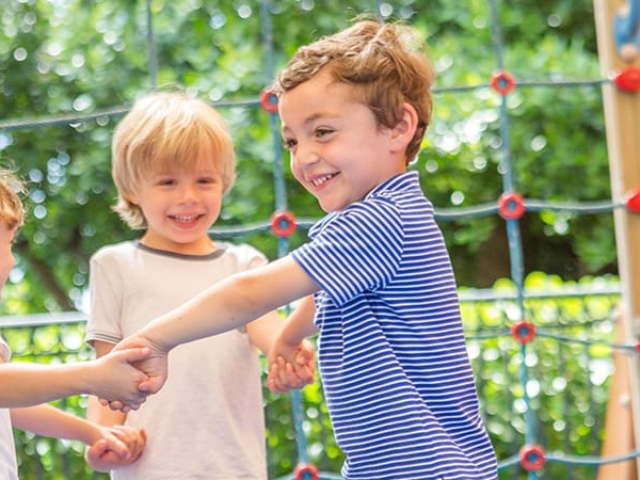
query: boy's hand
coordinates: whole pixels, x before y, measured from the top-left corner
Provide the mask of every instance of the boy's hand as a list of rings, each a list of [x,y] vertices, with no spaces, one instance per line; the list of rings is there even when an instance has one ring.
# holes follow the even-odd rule
[[[306,340],[295,346],[287,345],[277,339],[268,356],[268,372],[267,387],[275,393],[285,393],[291,390],[300,388],[307,384],[312,383],[315,377],[315,351],[310,341]]]
[[[296,356],[294,366],[295,364],[296,375],[300,378],[303,383],[301,386],[315,382],[315,373],[316,369],[315,356],[315,349],[311,341],[305,339],[302,342]]]
[[[117,399],[125,404],[131,409],[138,409],[145,400],[148,394],[140,390],[139,385],[147,381],[149,377],[135,366],[145,360],[151,353],[148,348],[133,344],[128,348],[118,350],[95,360],[86,381],[92,385],[91,392],[99,398]]]
[[[139,360],[131,363],[139,372],[141,376],[139,381],[136,387],[137,391],[137,395],[127,397],[123,396],[120,397],[116,396],[109,398],[104,396],[100,396],[100,403],[105,406],[107,405],[113,410],[118,410],[124,412],[137,409],[147,396],[158,392],[164,384],[168,375],[168,354],[160,349],[152,342],[142,336],[133,336],[126,338],[116,345],[112,351],[108,356],[126,349],[130,349],[141,348],[149,353]]]
[[[103,433],[103,437],[87,448],[85,452],[85,459],[88,465],[93,469],[97,471],[106,472],[132,463],[138,459],[142,453],[146,444],[146,434],[144,430],[137,430],[127,426],[117,425],[111,428],[103,427],[99,427]]]

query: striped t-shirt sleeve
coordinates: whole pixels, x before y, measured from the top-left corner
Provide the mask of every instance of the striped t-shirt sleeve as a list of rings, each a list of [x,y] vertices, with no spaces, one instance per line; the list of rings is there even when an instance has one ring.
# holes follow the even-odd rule
[[[340,306],[365,290],[373,290],[384,288],[394,277],[399,269],[402,253],[404,238],[401,219],[397,208],[390,202],[385,199],[378,199],[355,204],[322,224],[318,231],[311,230],[312,241],[293,251],[292,256],[306,272],[329,296],[336,305]]]

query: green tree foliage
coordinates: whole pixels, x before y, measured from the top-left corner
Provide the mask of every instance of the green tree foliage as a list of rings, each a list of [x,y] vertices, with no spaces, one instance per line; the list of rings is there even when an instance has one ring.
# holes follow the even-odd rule
[[[298,46],[347,26],[356,14],[369,13],[408,22],[425,34],[438,74],[434,87],[435,113],[415,168],[420,171],[423,187],[438,211],[446,213],[452,208],[495,204],[505,185],[505,160],[512,161],[515,189],[526,198],[552,202],[604,201],[610,194],[592,1],[588,0],[495,1],[496,13],[488,1],[364,0],[294,0],[205,2],[194,0],[151,0],[152,37],[147,26],[147,2],[126,0],[0,0],[0,159],[29,181],[29,218],[14,248],[20,260],[3,295],[0,312],[14,314],[70,310],[82,307],[88,281],[88,257],[103,245],[136,237],[110,209],[116,197],[110,176],[110,141],[113,128],[139,94],[176,84],[216,105],[232,129],[239,160],[237,184],[227,198],[218,226],[227,228],[266,225],[275,209],[287,207],[300,219],[315,219],[323,215],[315,201],[292,179],[277,131],[277,120],[259,107],[260,94]],[[521,222],[526,272],[540,270],[572,280],[591,273],[615,272],[615,250],[611,214],[577,215],[571,211],[527,212]],[[496,215],[475,215],[441,222],[461,286],[483,287],[511,274],[504,222]],[[506,408],[488,409],[488,425],[502,459],[514,454],[524,427],[517,406],[522,405],[512,352],[501,339],[486,342],[474,365],[485,365],[493,353],[513,370],[496,372],[501,362],[491,363],[479,376],[483,396]],[[550,439],[554,429],[562,429],[580,452],[595,452],[597,442],[589,431],[569,429],[557,418],[568,404],[578,419],[588,401],[595,401],[602,414],[604,394],[589,400],[584,378],[578,378],[568,390],[560,380],[541,387],[545,393],[534,398],[534,406],[546,415],[542,429]],[[267,395],[270,409],[269,443],[273,476],[289,473],[296,456],[291,427],[292,413],[286,398]],[[311,450],[324,453],[322,469],[336,471],[341,459],[316,387],[305,389],[305,413],[308,419],[321,418],[306,424]],[[251,229],[233,239],[252,243],[273,258],[306,240],[303,228],[286,241],[278,240],[265,229]],[[517,81],[502,110],[502,97],[488,86],[492,75],[503,68]],[[20,443],[41,452],[80,448],[24,436]],[[38,471],[66,471],[55,455],[45,456],[45,466],[29,465],[25,478],[38,478]],[[583,352],[569,356],[563,372],[582,371],[591,364]],[[561,347],[551,344],[536,360],[546,368],[553,365]],[[282,168],[286,187],[280,192],[274,185],[274,169]],[[83,411],[82,399],[73,400],[66,406]],[[485,314],[492,319],[494,306],[489,306]],[[75,478],[70,472],[59,478]]]
[[[24,311],[66,310],[80,305],[87,285],[87,260],[101,245],[135,237],[109,209],[116,195],[110,178],[110,136],[115,124],[137,96],[152,89],[177,84],[217,105],[234,132],[239,159],[237,184],[227,199],[220,224],[228,227],[267,222],[276,207],[291,209],[300,218],[317,218],[322,214],[314,200],[293,181],[277,133],[277,120],[259,107],[259,94],[298,46],[343,27],[357,14],[368,13],[412,23],[425,34],[439,75],[434,88],[435,110],[422,153],[413,168],[420,170],[424,189],[439,210],[495,203],[503,189],[504,157],[500,96],[487,85],[499,67],[513,74],[517,87],[507,100],[509,151],[514,170],[515,189],[526,198],[570,202],[606,199],[610,195],[592,5],[587,1],[497,3],[498,31],[492,29],[494,15],[486,2],[366,1],[274,1],[267,3],[244,1],[206,3],[187,0],[151,1],[152,35],[148,33],[146,2],[27,1],[5,0],[0,17],[0,154],[4,165],[13,164],[30,183],[30,218],[15,248],[21,260],[13,278],[25,281],[29,287],[21,291]],[[611,216],[551,211],[525,214],[522,223],[526,271],[542,270],[575,279],[582,274],[616,270]],[[495,214],[442,222],[461,285],[484,286],[510,273],[504,224]],[[250,241],[273,257],[278,256],[278,241],[268,232],[242,234],[236,241]],[[282,163],[286,184],[281,199],[274,192],[273,169]],[[578,88],[550,86],[557,82],[586,82]],[[306,240],[302,230],[291,237],[289,247]],[[499,49],[491,41],[502,39]]]

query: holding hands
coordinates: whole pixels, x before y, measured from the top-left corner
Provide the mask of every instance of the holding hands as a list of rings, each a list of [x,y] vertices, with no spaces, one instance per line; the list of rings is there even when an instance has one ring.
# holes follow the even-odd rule
[[[267,387],[275,393],[285,393],[293,389],[298,389],[307,384],[313,383],[315,376],[315,351],[311,342],[306,339],[295,345],[289,344],[280,336],[275,342],[268,356],[268,370]]]
[[[101,437],[86,449],[85,454],[85,459],[92,468],[97,471],[106,472],[125,465],[132,463],[138,459],[142,453],[146,444],[146,434],[144,430],[137,430],[128,426],[118,425],[111,427],[98,427]]]
[[[104,362],[105,366],[111,364],[115,370],[101,378],[114,378],[114,383],[102,383],[98,396],[101,404],[115,410],[126,412],[138,409],[148,395],[157,393],[163,386],[168,376],[168,353],[153,342],[143,336],[138,335],[126,338],[116,345],[112,352],[98,360]],[[315,350],[311,342],[306,339],[296,345],[287,344],[280,336],[275,342],[268,356],[268,371],[267,387],[275,393],[285,393],[293,389],[301,388],[315,380]],[[127,360],[126,368],[122,363],[123,358]],[[121,378],[128,378],[129,382],[122,382]]]
[[[127,347],[111,354],[97,359],[89,364],[89,368],[83,371],[84,376],[83,380],[88,386],[87,391],[100,398],[118,399],[128,405],[129,409],[137,410],[146,399],[147,394],[140,389],[140,385],[144,385],[149,377],[136,366],[150,355],[150,350],[139,343],[130,342]]]
[[[115,346],[111,353],[102,358],[108,358],[120,355],[124,352],[138,349],[142,350],[147,354],[131,362],[137,373],[135,387],[135,391],[125,391],[120,395],[98,395],[100,402],[103,406],[108,406],[113,410],[121,411],[125,413],[131,410],[137,410],[146,399],[148,395],[156,393],[163,387],[168,375],[168,352],[164,351],[151,341],[143,336],[139,335],[126,338]]]

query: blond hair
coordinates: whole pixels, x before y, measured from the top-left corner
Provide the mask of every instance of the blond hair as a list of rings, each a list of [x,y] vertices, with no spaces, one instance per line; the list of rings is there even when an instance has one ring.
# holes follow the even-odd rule
[[[160,172],[199,168],[205,152],[215,171],[221,175],[223,182],[223,195],[230,190],[235,180],[235,152],[231,136],[222,118],[215,109],[203,101],[178,92],[159,92],[149,94],[136,101],[132,108],[116,127],[112,142],[112,176],[118,192],[118,202],[113,208],[132,229],[142,229],[148,225],[140,207],[130,200],[143,181]]]
[[[4,223],[9,230],[17,229],[23,225],[25,216],[25,209],[19,194],[25,193],[24,185],[15,175],[13,171],[5,169],[0,169],[0,221]]]
[[[378,124],[391,128],[395,126],[401,118],[403,104],[407,103],[413,106],[418,115],[418,127],[412,140],[408,145],[405,152],[407,163],[413,160],[419,151],[422,140],[431,119],[432,107],[431,89],[434,78],[434,70],[430,60],[424,52],[426,45],[419,39],[416,31],[406,25],[382,23],[374,20],[360,19],[349,28],[298,49],[283,71],[279,75],[271,88],[278,95],[290,90],[313,77],[325,68],[334,80],[353,86],[359,101],[368,106],[375,116]]]

